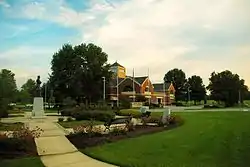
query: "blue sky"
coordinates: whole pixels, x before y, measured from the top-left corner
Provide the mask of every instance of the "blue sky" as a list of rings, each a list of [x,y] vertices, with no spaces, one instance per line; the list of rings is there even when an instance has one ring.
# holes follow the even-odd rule
[[[11,69],[16,75],[17,82],[20,87],[28,78],[35,78],[40,74],[44,82],[50,71],[50,64],[52,56],[63,44],[70,43],[74,45],[92,42],[102,47],[105,52],[109,55],[109,62],[112,63],[116,60],[127,68],[128,75],[132,73],[133,67],[137,76],[146,75],[148,67],[150,70],[150,77],[153,82],[161,82],[165,73],[172,68],[180,68],[184,70],[188,77],[195,74],[203,77],[205,84],[208,84],[208,79],[212,71],[218,72],[228,69],[235,73],[238,73],[246,82],[250,87],[250,68],[246,68],[250,65],[250,0],[224,0],[218,1],[202,0],[82,0],[0,0],[0,67]]]

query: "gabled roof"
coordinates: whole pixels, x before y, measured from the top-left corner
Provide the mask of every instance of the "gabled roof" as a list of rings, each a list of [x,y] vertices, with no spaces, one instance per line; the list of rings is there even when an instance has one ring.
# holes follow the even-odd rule
[[[156,83],[158,84],[153,84],[154,88],[154,91],[157,92],[164,92],[163,84],[164,85],[163,83]],[[165,90],[168,90],[171,84],[172,83],[165,83]]]
[[[109,83],[109,86],[113,87],[117,86],[117,78],[116,77],[112,79],[111,79]],[[118,78],[118,84],[119,84],[124,80],[126,79],[124,78]]]
[[[136,82],[137,81],[140,85],[141,84],[149,77],[146,76],[142,76],[144,77],[136,77],[134,78]]]
[[[125,68],[125,67],[116,62],[111,65],[112,66],[119,66]]]

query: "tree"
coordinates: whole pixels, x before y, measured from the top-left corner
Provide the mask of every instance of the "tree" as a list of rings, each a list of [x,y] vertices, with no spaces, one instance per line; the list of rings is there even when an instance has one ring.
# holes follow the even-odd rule
[[[21,89],[18,94],[18,102],[25,103],[32,103],[36,87],[36,83],[35,80],[31,79],[28,79],[21,87]]]
[[[52,72],[50,79],[52,89],[53,89],[56,100],[62,102],[66,97],[70,97],[78,101],[82,101],[84,98],[88,101],[96,101],[100,99],[102,94],[102,90],[103,86],[102,77],[105,77],[107,82],[108,82],[111,76],[111,72],[109,72],[109,65],[107,62],[108,55],[103,52],[101,48],[95,45],[90,43],[91,44],[82,44],[74,47],[68,44],[64,45],[60,50],[53,55],[52,64],[51,68]]]
[[[31,79],[28,79],[25,84],[24,83],[21,87],[21,90],[25,90],[26,91],[32,96],[34,96],[34,92],[36,88],[36,84],[35,80]]]
[[[235,74],[234,74],[230,71],[227,70],[219,73],[217,73],[213,72],[211,75],[210,79],[209,77],[210,82],[207,88],[210,90],[211,94],[211,98],[216,101],[220,102],[220,101],[225,103],[226,106],[232,106],[240,101],[238,100],[241,99],[242,101],[242,95],[246,93],[247,89],[247,88],[244,84],[244,80],[240,80],[239,75]]]
[[[176,69],[173,69],[169,71],[165,74],[164,81],[167,82],[172,82],[174,87],[175,87],[176,93],[175,91],[175,95],[176,101],[177,101],[185,99],[184,94],[185,96],[185,90],[184,86],[186,82],[186,76],[184,72],[180,69],[174,68]]]
[[[250,100],[250,91],[247,91],[246,93],[245,100]]]
[[[14,76],[15,78],[15,74],[11,72],[12,71],[6,69],[2,69],[0,72],[0,118],[2,117],[6,117],[8,115],[7,110],[8,104],[15,99],[15,97],[17,90],[16,82]]]
[[[205,86],[204,86],[202,78],[199,76],[193,75],[195,76],[190,77],[187,82],[189,86],[190,94],[190,100],[193,100],[195,104],[198,102],[202,101],[200,100],[205,100],[206,92]]]

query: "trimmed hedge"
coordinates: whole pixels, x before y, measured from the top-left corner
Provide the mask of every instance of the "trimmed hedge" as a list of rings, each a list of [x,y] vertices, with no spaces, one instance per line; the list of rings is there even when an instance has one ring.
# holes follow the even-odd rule
[[[73,117],[77,120],[89,120],[93,119],[98,121],[102,121],[105,122],[111,119],[114,119],[115,117],[115,113],[111,111],[107,111],[95,110],[92,110],[88,111],[79,111],[72,114],[72,118]]]

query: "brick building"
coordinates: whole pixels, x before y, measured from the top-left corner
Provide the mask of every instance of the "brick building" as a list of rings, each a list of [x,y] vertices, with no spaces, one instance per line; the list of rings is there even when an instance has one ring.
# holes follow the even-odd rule
[[[133,101],[137,101],[140,99],[144,99],[146,103],[147,101],[151,103],[158,104],[169,105],[174,102],[175,98],[175,89],[172,83],[152,83],[149,78],[148,76],[135,77],[126,75],[126,68],[119,64],[120,63],[115,62],[112,66],[111,64],[111,70],[114,74],[109,84],[109,91],[108,95],[109,99],[115,103],[120,99],[125,98],[131,99],[131,103]],[[164,99],[165,96],[165,101]]]

